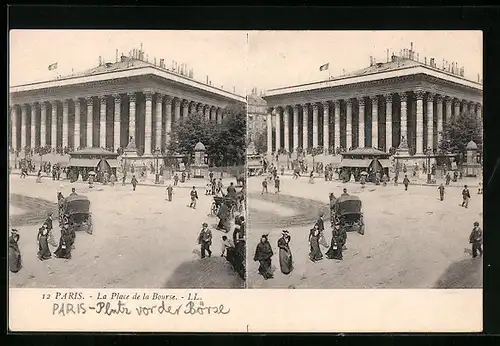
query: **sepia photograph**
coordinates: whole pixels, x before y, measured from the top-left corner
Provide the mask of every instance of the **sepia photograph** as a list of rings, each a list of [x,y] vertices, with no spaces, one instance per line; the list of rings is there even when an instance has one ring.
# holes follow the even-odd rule
[[[482,32],[476,31],[258,31],[249,33],[248,84],[251,94],[248,99],[248,255],[247,288],[313,288],[317,289],[432,288],[482,288],[482,185],[483,129]]]
[[[245,288],[246,274],[245,218],[246,102],[245,60],[247,55],[246,32],[218,31],[171,31],[15,30],[10,32],[9,203],[9,287],[17,288]]]

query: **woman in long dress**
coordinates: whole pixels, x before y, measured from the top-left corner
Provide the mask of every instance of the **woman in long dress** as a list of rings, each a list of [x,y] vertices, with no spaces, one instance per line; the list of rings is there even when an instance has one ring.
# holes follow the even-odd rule
[[[58,258],[70,259],[71,257],[71,251],[74,240],[69,231],[67,228],[63,227],[58,247],[54,253],[54,255]]]
[[[273,252],[270,244],[268,240],[268,236],[263,234],[259,243],[256,248],[256,251],[254,257],[254,261],[260,261],[259,272],[266,280],[274,277],[271,271],[271,257],[273,256]]]
[[[319,247],[320,232],[318,228],[317,224],[316,224],[313,229],[310,230],[309,239],[310,251],[309,256],[311,260],[311,261],[315,262],[320,260],[323,258],[323,254],[321,252],[320,245]]]
[[[346,241],[346,237],[345,230],[343,230],[339,227],[337,226],[333,228],[332,234],[332,238],[331,245],[329,249],[325,255],[330,259],[342,260],[343,258],[342,251]]]
[[[38,243],[38,249],[39,249],[37,254],[39,259],[42,260],[46,260],[52,258],[51,253],[48,244],[48,229],[44,226],[42,226],[39,230],[37,237]]]
[[[293,263],[291,251],[289,245],[291,237],[288,231],[284,230],[282,233],[282,237],[278,239],[277,243],[279,250],[279,254],[280,268],[282,273],[286,275],[290,274],[293,269]]]
[[[9,238],[9,268],[11,272],[15,273],[19,272],[22,267],[21,256],[21,255],[18,243],[20,238],[20,236],[15,228],[11,230],[11,235]]]

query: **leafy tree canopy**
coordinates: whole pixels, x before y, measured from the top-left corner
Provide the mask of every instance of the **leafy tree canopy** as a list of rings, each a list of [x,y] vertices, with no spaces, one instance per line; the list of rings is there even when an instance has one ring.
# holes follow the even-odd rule
[[[465,154],[467,144],[472,140],[477,144],[479,152],[480,150],[481,152],[483,143],[482,136],[483,125],[481,119],[477,117],[474,113],[468,111],[464,111],[457,117],[449,120],[443,127],[442,138],[439,144],[439,149],[444,152]]]

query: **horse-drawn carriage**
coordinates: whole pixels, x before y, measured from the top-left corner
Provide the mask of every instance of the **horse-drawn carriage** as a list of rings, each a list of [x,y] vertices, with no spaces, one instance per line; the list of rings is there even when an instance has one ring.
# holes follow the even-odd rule
[[[89,199],[85,196],[79,195],[70,195],[64,199],[62,212],[64,216],[68,219],[69,223],[69,227],[73,228],[76,231],[85,230],[88,234],[92,234],[93,230],[92,217],[90,209],[90,203]]]
[[[358,196],[342,196],[333,202],[330,208],[330,218],[332,227],[341,227],[347,232],[356,231],[360,234],[363,235],[365,231],[365,226],[363,218],[362,203]]]

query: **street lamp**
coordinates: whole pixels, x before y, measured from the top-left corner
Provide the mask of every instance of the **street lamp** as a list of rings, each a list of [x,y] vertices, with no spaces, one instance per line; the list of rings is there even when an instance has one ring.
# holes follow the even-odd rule
[[[427,183],[430,184],[432,183],[432,175],[430,167],[431,165],[431,156],[432,150],[429,148],[428,147],[426,152],[427,156]]]
[[[161,154],[161,152],[159,148],[156,148],[154,152],[155,161],[156,165],[155,170],[155,184],[159,184],[160,183],[159,176],[160,176],[159,171],[159,158]]]

